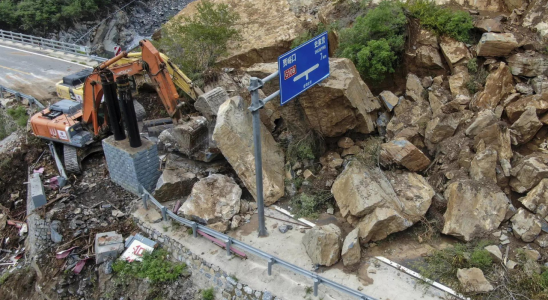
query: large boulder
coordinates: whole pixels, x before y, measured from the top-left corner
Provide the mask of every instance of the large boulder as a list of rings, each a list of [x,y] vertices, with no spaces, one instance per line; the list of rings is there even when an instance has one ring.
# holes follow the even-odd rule
[[[468,241],[478,237],[481,237],[497,229],[505,217],[509,200],[499,187],[493,184],[465,179],[461,179],[450,183],[445,191],[444,196],[448,200],[447,209],[444,215],[445,222],[442,232],[444,234],[451,235],[463,240]]]
[[[539,95],[532,95],[523,97],[516,101],[511,103],[505,108],[506,114],[511,122],[515,122],[521,115],[522,113],[526,111],[529,106],[535,107],[538,116],[548,111],[548,93],[544,93]]]
[[[256,190],[255,169],[252,120],[251,115],[247,110],[247,106],[241,97],[232,97],[220,106],[218,113],[217,121],[213,135],[214,140],[221,151],[251,194],[256,198]],[[264,201],[266,205],[271,205],[284,195],[284,155],[282,150],[265,126],[261,125],[261,140],[262,150],[263,172]]]
[[[299,101],[312,128],[325,136],[332,137],[338,136],[352,129],[362,133],[372,133],[375,129],[375,111],[381,108],[379,101],[371,92],[366,84],[362,80],[352,61],[344,58],[330,58],[330,77],[323,81],[318,85],[311,88],[305,93],[300,96]]]
[[[242,193],[241,188],[237,185],[233,179],[227,176],[219,174],[214,174],[202,179],[196,183],[192,189],[191,195],[185,203],[179,209],[178,213],[202,223],[211,224],[223,221],[229,221],[235,215],[239,213],[240,209],[240,200]]]
[[[445,114],[441,113],[428,122],[426,128],[425,133],[425,137],[429,142],[433,144],[437,144],[449,137],[453,136],[462,119],[463,113],[459,112],[455,112],[457,113]]]
[[[535,213],[543,218],[548,214],[548,178],[546,178],[541,180],[539,184],[529,191],[526,196],[518,199],[527,209]]]
[[[457,269],[457,277],[461,285],[466,292],[481,293],[489,292],[494,290],[494,288],[485,277],[481,269],[477,268],[472,268],[468,269]]]
[[[517,121],[513,123],[510,129],[511,134],[512,144],[517,145],[525,144],[533,138],[543,125],[540,121],[537,115],[535,107],[529,106],[521,115]]]
[[[397,104],[398,106],[399,100],[399,98],[391,92],[389,91],[384,91],[379,94],[380,99],[381,99],[383,104],[387,110],[392,111]]]
[[[447,36],[443,36],[440,41],[440,46],[444,57],[453,72],[455,66],[458,65],[466,64],[471,57],[472,57],[468,49],[465,44]]]
[[[424,171],[430,164],[430,160],[421,150],[404,138],[397,138],[397,139],[381,145],[380,158],[381,164],[387,166],[393,164],[397,164],[403,166],[411,171]]]
[[[370,168],[358,161],[351,161],[336,180],[332,188],[332,192],[344,218],[345,217],[361,218],[359,225],[359,235],[363,242],[383,239],[392,233],[404,230],[422,218],[430,206],[434,194],[434,190],[423,177],[415,173],[407,172],[388,172],[384,173],[379,169],[375,167]]]
[[[471,106],[481,109],[495,109],[501,100],[506,98],[511,93],[514,88],[513,81],[513,77],[507,65],[503,61],[499,65],[498,69],[488,75],[484,90],[477,95],[477,98],[471,102]]]
[[[343,264],[346,266],[354,265],[360,262],[361,258],[361,247],[359,241],[359,228],[356,228],[350,232],[345,238],[343,243],[341,257],[342,255]]]
[[[333,224],[328,224],[330,225],[317,226],[308,231],[303,237],[302,242],[308,255],[312,261],[313,264],[317,265],[330,266],[336,263],[340,258],[342,245],[343,243],[341,235],[341,231],[339,227]]]
[[[541,232],[542,225],[540,219],[535,215],[529,212],[525,208],[520,208],[517,213],[511,218],[513,232],[515,237],[521,239],[527,243],[533,242]]]
[[[487,148],[482,151],[478,152],[474,157],[471,163],[470,170],[470,178],[479,181],[486,180],[493,183],[497,182],[496,168],[498,159],[497,158],[497,152],[491,148]]]
[[[497,57],[501,56],[505,56],[511,53],[514,49],[518,47],[518,43],[516,39],[512,33],[494,33],[490,32],[488,33],[484,33],[477,46],[476,50],[478,56],[493,56]]]
[[[527,10],[524,14],[522,21],[522,26],[526,27],[537,32],[541,37],[545,38],[548,34],[548,14],[546,14],[546,4],[547,4],[545,0],[532,0],[528,6]]]
[[[290,50],[290,47],[293,40],[305,31],[303,23],[290,8],[289,1],[245,0],[235,2],[224,0],[212,0],[213,3],[223,3],[229,5],[234,12],[239,14],[240,19],[237,23],[236,28],[240,31],[241,39],[237,40],[229,41],[227,54],[218,60],[221,65],[237,68],[250,66],[256,63],[276,61],[280,55]],[[177,16],[190,16],[196,13],[198,4],[203,0],[200,0],[189,3]],[[176,16],[169,22],[180,22]]]
[[[488,145],[497,152],[499,160],[503,159],[509,161],[513,156],[513,152],[511,146],[511,141],[510,132],[505,122],[498,122],[486,127],[479,133],[474,137],[474,146],[477,150],[482,142],[486,146]]]
[[[525,193],[537,185],[540,181],[548,176],[548,154],[537,154],[539,153],[529,155],[521,159],[511,170],[512,177],[510,180],[510,187],[516,192],[521,193]]]
[[[162,174],[158,180],[154,194],[155,199],[161,202],[169,201],[186,197],[190,194],[193,186],[198,180],[196,174],[179,169],[165,169]]]
[[[344,218],[350,215],[357,217],[362,217],[370,213],[378,207],[384,205],[387,199],[395,201],[397,197],[389,182],[380,169],[376,168],[369,168],[357,161],[353,161],[348,164],[342,173],[338,176],[331,189],[341,213]]]
[[[419,74],[429,74],[439,72],[443,72],[444,66],[442,58],[439,51],[438,37],[434,32],[421,28],[416,30],[410,30],[410,38],[408,39],[410,42],[405,51],[406,57],[410,59],[406,64],[409,70],[413,72],[417,72]]]
[[[419,102],[424,101],[423,94],[424,96],[424,88],[422,85],[420,78],[419,78],[414,74],[410,73],[407,75],[406,88],[406,96],[416,102]]]
[[[501,19],[483,19],[475,22],[474,26],[478,29],[483,32],[492,32],[499,33],[504,31],[504,28],[500,20]]]
[[[422,135],[424,135],[426,125],[432,116],[430,105],[427,101],[414,102],[403,98],[394,110],[394,117],[392,117],[386,128],[388,136],[393,137],[397,135],[401,131],[405,129],[415,129]]]
[[[507,59],[508,64],[511,70],[512,74],[517,76],[534,77],[545,74],[548,69],[548,59],[546,56],[533,51],[526,51],[528,52],[514,54]]]
[[[535,94],[543,94],[544,92],[548,92],[548,77],[544,76],[543,74],[532,79],[531,82],[532,87]]]
[[[470,80],[470,76],[467,70],[460,70],[460,71],[451,76],[449,76],[448,81],[452,96],[455,97],[460,96],[458,95],[470,96],[469,89],[468,91],[467,84]]]
[[[475,118],[472,122],[468,127],[465,132],[466,135],[473,137],[483,131],[483,129],[497,122],[498,118],[495,113],[491,110],[486,109],[481,111],[477,114]]]

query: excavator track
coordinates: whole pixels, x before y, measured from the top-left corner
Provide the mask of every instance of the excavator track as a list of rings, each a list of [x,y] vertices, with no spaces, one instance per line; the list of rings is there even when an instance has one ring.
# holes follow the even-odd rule
[[[78,156],[77,149],[78,148],[68,145],[65,144],[63,149],[64,157],[64,162],[67,173],[80,174],[82,171],[81,162]]]

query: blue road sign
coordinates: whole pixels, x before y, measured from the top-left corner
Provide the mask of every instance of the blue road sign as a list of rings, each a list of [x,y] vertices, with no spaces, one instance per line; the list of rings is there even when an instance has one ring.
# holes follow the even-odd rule
[[[278,58],[279,69],[280,92],[281,106],[300,94],[323,80],[330,75],[328,53],[328,37],[327,32],[325,32],[310,40],[296,48],[284,54]]]

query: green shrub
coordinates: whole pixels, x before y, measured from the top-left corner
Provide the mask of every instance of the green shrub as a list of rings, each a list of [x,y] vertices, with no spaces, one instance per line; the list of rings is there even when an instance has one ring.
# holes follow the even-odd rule
[[[215,4],[209,1],[202,1],[197,6],[197,13],[190,17],[186,16],[179,17],[173,20],[162,27],[162,37],[159,43],[159,47],[168,55],[173,62],[181,67],[181,68],[191,79],[196,81],[201,79],[201,73],[213,65],[217,59],[226,53],[228,41],[240,39],[240,35],[238,30],[234,26],[239,19],[239,15],[232,10],[227,4]]]
[[[203,290],[202,293],[202,299],[205,300],[213,300],[214,298],[214,289],[212,288],[208,288],[210,289]]]
[[[470,262],[472,266],[485,270],[491,266],[493,262],[492,263],[492,258],[490,254],[487,250],[480,248],[476,248],[472,253],[470,257]]]
[[[291,199],[291,204],[294,209],[296,209],[295,217],[307,217],[313,219],[318,219],[320,209],[323,208],[332,197],[331,193],[327,192],[321,192],[313,194],[303,193],[297,195]]]
[[[147,278],[154,283],[172,281],[178,278],[186,268],[186,264],[182,263],[174,263],[167,260],[168,252],[162,249],[157,249],[151,253],[149,252],[144,252],[142,262],[136,261],[130,263],[122,260],[117,260],[112,267],[114,272],[118,274],[121,277],[129,277],[127,276],[143,279]]]
[[[472,19],[468,12],[462,11],[453,11],[449,9],[438,6],[432,1],[428,0],[415,0],[407,3],[406,7],[408,8],[412,16],[420,20],[421,25],[435,32],[440,35],[446,35],[464,42],[468,41],[470,37],[470,32],[473,27]]]
[[[25,127],[27,125],[28,117],[26,109],[22,106],[18,106],[17,108],[11,108],[7,110],[8,115],[13,119],[16,121],[17,125],[21,127]]]
[[[403,52],[405,39],[404,37],[407,21],[400,3],[396,1],[383,1],[375,8],[368,11],[365,15],[358,17],[352,27],[341,31],[340,42],[339,55],[350,59],[355,63],[358,70],[363,77],[376,81],[380,81],[384,79],[387,74],[395,72],[395,67],[402,52]]]
[[[301,160],[315,159],[319,152],[321,147],[321,138],[313,132],[309,132],[303,136],[299,141],[294,139],[288,144],[287,153],[287,157],[290,162],[294,163]]]

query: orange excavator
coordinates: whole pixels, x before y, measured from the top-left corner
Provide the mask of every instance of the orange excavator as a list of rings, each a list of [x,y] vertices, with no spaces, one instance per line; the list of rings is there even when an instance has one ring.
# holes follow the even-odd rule
[[[31,124],[34,135],[63,145],[64,160],[65,168],[69,173],[81,173],[81,167],[78,149],[88,147],[95,142],[99,141],[110,133],[107,121],[108,115],[106,105],[103,104],[103,89],[101,83],[100,73],[110,69],[114,78],[124,75],[131,76],[139,74],[147,74],[156,90],[167,112],[173,120],[176,125],[183,115],[182,110],[186,102],[177,92],[176,85],[184,91],[194,101],[202,93],[200,89],[194,86],[189,78],[185,75],[147,40],[140,41],[141,53],[129,53],[124,52],[94,68],[92,72],[87,74],[78,73],[68,79],[83,82],[79,87],[82,101],[64,99],[35,114],[31,118]]]

